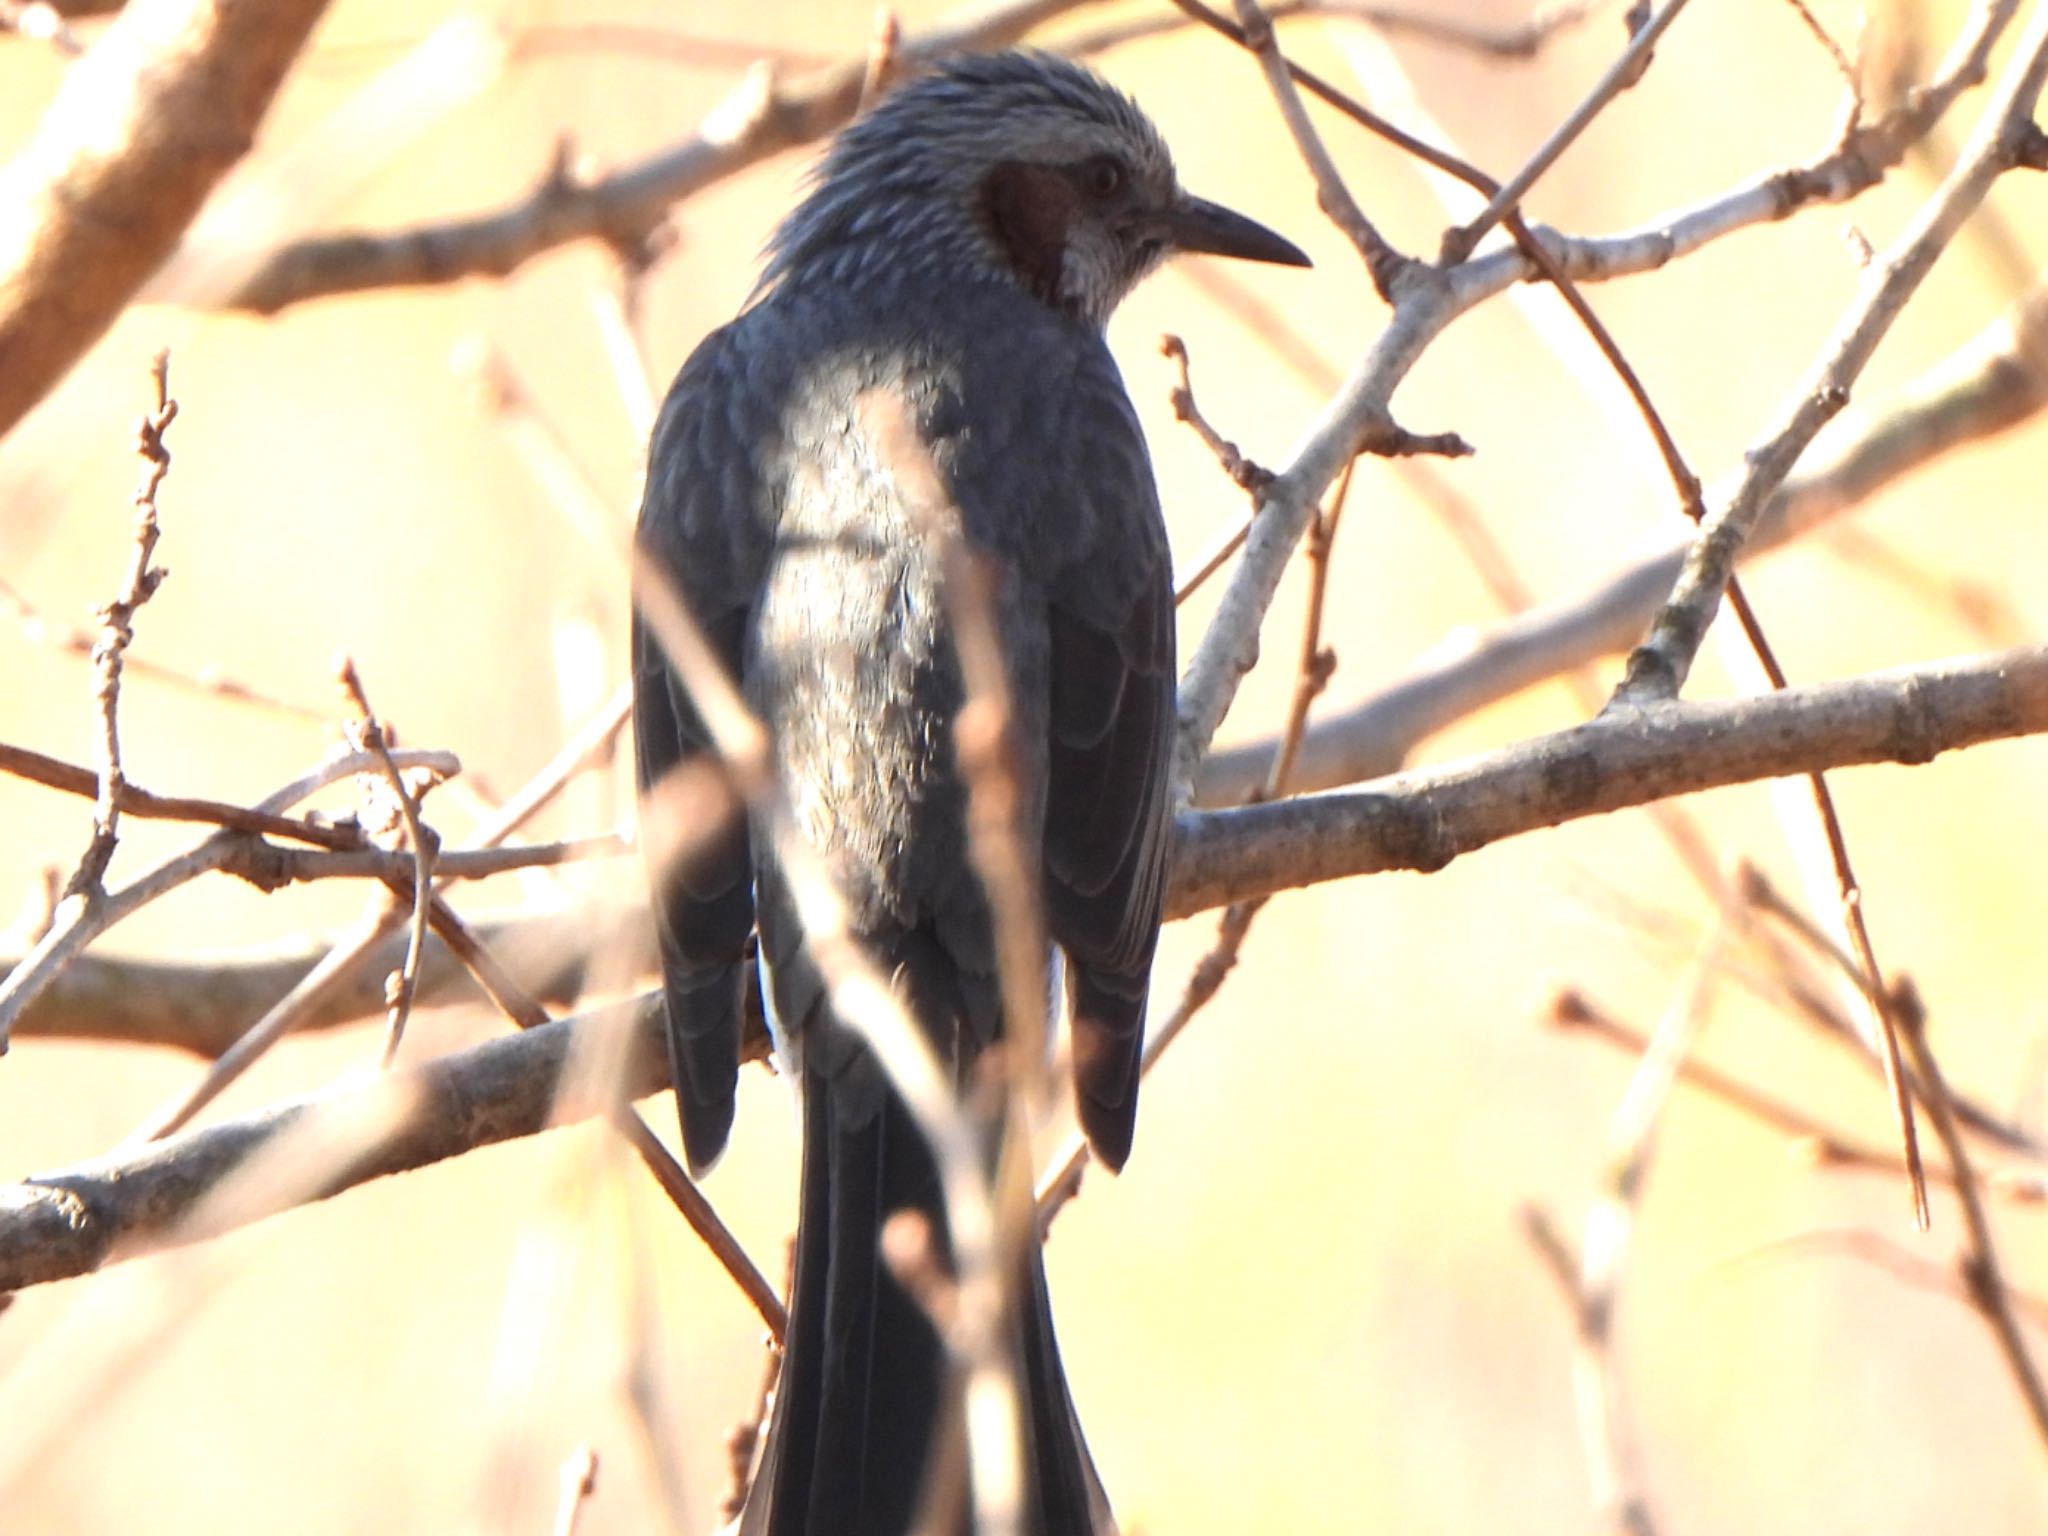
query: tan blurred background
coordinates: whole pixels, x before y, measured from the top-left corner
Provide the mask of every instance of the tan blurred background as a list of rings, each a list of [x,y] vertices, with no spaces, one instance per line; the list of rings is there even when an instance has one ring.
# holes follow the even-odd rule
[[[1542,1026],[1545,998],[1568,982],[1647,1028],[1713,915],[1644,817],[1630,814],[1516,840],[1429,876],[1360,880],[1273,903],[1223,995],[1151,1079],[1136,1157],[1121,1180],[1095,1179],[1059,1222],[1048,1253],[1074,1392],[1128,1531],[1585,1532],[1590,1498],[1571,1397],[1571,1318],[1520,1231],[1531,1202],[1578,1234],[1629,1060]],[[580,1129],[373,1185],[186,1254],[24,1294],[0,1319],[0,1528],[10,1533],[479,1531],[519,1536],[551,1529],[557,1467],[584,1443],[603,1459],[587,1533],[670,1529],[670,1502],[627,1394],[637,1380],[679,1474],[680,1530],[707,1531],[726,1482],[723,1435],[748,1412],[762,1367],[758,1322],[637,1169]],[[270,319],[137,307],[0,450],[0,573],[53,620],[84,625],[124,568],[148,357],[171,346],[175,464],[161,497],[166,585],[141,616],[135,655],[239,680],[337,715],[330,658],[345,650],[409,743],[450,748],[499,795],[537,768],[623,676],[624,593],[611,566],[521,462],[458,358],[501,352],[624,521],[635,502],[640,451],[591,316],[615,266],[589,245],[548,253],[505,279],[312,303]],[[1921,1238],[1897,1182],[1813,1169],[1718,1103],[1681,1090],[1665,1119],[1617,1331],[1645,1485],[1667,1533],[2039,1532],[2048,1520],[2048,1465],[1982,1323],[1938,1284],[1961,1239],[1949,1199]],[[493,208],[530,188],[562,134],[596,166],[619,165],[685,135],[763,51],[819,62],[863,50],[873,11],[856,3],[419,5],[340,0],[286,89],[250,173],[302,143],[443,20],[474,15],[511,45],[499,71],[394,150],[345,155],[342,184],[292,178],[289,233],[393,226]],[[2022,1117],[2041,1097],[2047,752],[2029,742],[1834,777],[1881,957],[1920,982],[1952,1078]],[[1824,537],[1757,568],[1750,588],[1794,680],[1826,679],[2038,636],[2048,621],[2040,508],[2048,435],[2031,427],[1898,485],[1855,520],[1911,581]],[[1672,533],[1677,514],[1635,427],[1507,301],[1446,334],[1395,398],[1404,426],[1463,433],[1479,455],[1444,468],[1540,594],[1563,597]],[[1923,159],[1853,208],[1816,210],[1592,294],[1704,476],[1724,474],[1771,417],[1854,289],[1850,224],[1881,247],[1939,173]],[[1783,0],[1726,0],[1683,17],[1649,75],[1537,189],[1533,214],[1579,232],[1625,228],[1827,147],[1840,82]],[[1316,255],[1315,273],[1231,271],[1345,369],[1385,314],[1315,202],[1251,62],[1213,37],[1185,30],[1113,50],[1101,64],[1160,120],[1190,186],[1275,225]],[[1243,503],[1168,406],[1162,331],[1186,337],[1204,411],[1255,459],[1281,463],[1322,399],[1192,273],[1168,271],[1127,304],[1110,333],[1150,432],[1178,550],[1191,555]],[[1449,536],[1383,464],[1363,464],[1334,562],[1332,702],[1359,698],[1496,610]],[[173,1054],[27,1041],[0,1063],[0,1178],[104,1152],[194,1077]],[[151,789],[253,802],[325,753],[333,727],[133,680],[121,714],[130,776]],[[1604,69],[1620,38],[1612,12],[1514,66],[1397,38],[1421,103],[1480,165],[1506,175]],[[679,246],[646,288],[645,338],[664,375],[746,296],[757,251],[812,158],[803,150],[715,188],[678,211]],[[2035,182],[2016,182],[1956,244],[1873,367],[1857,404],[1873,405],[2007,305],[2048,236]],[[1869,1141],[1890,1137],[1880,1088],[1798,1022],[1725,988],[1700,1051]],[[371,896],[336,884],[269,897],[216,877],[160,902],[102,941],[118,950],[200,954],[346,925]],[[772,1274],[791,1218],[795,1141],[781,1086],[756,1069],[711,1194]],[[0,740],[91,761],[89,672],[0,622]],[[30,903],[41,868],[70,868],[89,835],[89,806],[0,779],[0,903]],[[1330,120],[1330,143],[1367,208],[1406,249],[1432,252],[1444,213],[1399,156]],[[1689,805],[1719,853],[1800,881],[1781,815],[1800,798],[1753,787]],[[214,1113],[244,1111],[374,1061],[374,1025],[284,1045]],[[1296,573],[1227,734],[1256,738],[1278,722],[1300,622]],[[0,153],[22,141],[62,74],[51,49],[0,38]],[[1570,723],[1578,706],[1552,685],[1429,744],[1440,758]],[[466,913],[639,880],[628,863],[462,891]],[[2048,1237],[2037,1211],[2003,1205],[1998,1229],[2013,1282],[2048,1294]],[[1285,31],[1291,51],[1354,88],[1362,33],[1307,21]],[[625,779],[583,780],[543,830],[599,831],[627,817]],[[502,1027],[484,1013],[441,1011],[415,1023],[408,1054],[451,1049]],[[1156,977],[1170,997],[1211,940],[1213,915],[1169,930]],[[138,872],[195,834],[129,822],[115,875]],[[1995,600],[1991,631],[1949,601],[1960,582]],[[1463,0],[1442,13],[1509,23],[1528,8]],[[1872,1232],[1927,1267],[1906,1273],[1857,1246]],[[430,804],[453,842],[471,818],[447,791]],[[1963,5],[1919,8],[1940,43]],[[1667,921],[1656,943],[1625,915],[1639,906]],[[1049,34],[1151,12],[1118,5]],[[1846,41],[1856,8],[1814,6]],[[1711,656],[1691,691],[1729,688]],[[656,28],[673,48],[606,29]]]

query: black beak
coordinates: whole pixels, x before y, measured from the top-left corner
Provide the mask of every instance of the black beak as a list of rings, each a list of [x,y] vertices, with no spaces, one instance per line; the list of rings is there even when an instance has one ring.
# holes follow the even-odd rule
[[[1310,259],[1295,245],[1259,223],[1215,203],[1185,195],[1175,205],[1158,215],[1158,230],[1175,251],[1206,254],[1299,267],[1310,267]]]

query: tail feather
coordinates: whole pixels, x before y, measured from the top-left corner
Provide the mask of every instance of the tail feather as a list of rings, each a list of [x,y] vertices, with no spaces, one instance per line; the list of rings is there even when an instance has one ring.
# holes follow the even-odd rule
[[[967,1505],[936,1525],[924,1522],[941,1453],[958,1444],[960,1394],[936,1327],[881,1254],[881,1230],[896,1212],[916,1212],[943,1246],[946,1229],[938,1175],[931,1152],[907,1109],[862,1047],[854,1049],[831,1076],[807,1066],[804,1085],[804,1159],[795,1280],[784,1361],[763,1456],[739,1526],[741,1536],[901,1536],[915,1528],[968,1533]],[[1020,1388],[1023,1392],[1028,1530],[1036,1536],[1101,1536],[1112,1529],[1060,1365],[1042,1264],[1033,1244],[1024,1263],[1015,1305]]]

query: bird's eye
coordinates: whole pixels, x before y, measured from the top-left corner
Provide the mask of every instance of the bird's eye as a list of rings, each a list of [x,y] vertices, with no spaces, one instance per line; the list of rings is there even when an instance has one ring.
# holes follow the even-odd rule
[[[1083,183],[1087,191],[1096,199],[1107,199],[1122,190],[1125,182],[1124,167],[1114,158],[1103,156],[1088,161],[1083,168]]]

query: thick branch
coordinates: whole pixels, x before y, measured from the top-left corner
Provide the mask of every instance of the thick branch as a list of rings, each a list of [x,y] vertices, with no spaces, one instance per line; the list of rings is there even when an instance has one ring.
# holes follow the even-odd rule
[[[9,430],[100,336],[177,241],[217,182],[244,155],[277,88],[325,6],[324,0],[132,0],[83,59],[73,67],[29,144],[0,171],[0,435]]]
[[[631,1025],[636,1034],[622,1078],[624,1093],[637,1098],[666,1086],[667,1068],[653,1008],[614,1009],[521,1032],[422,1066],[270,1107],[260,1112],[0,1189],[0,1292],[87,1273],[109,1262],[213,1234],[182,1230],[210,1191],[315,1114],[334,1114],[337,1124],[376,1124],[365,1108],[392,1088],[419,1094],[419,1108],[397,1131],[363,1150],[318,1193],[321,1199],[372,1179],[422,1166],[547,1128],[556,1112],[555,1088],[581,1030]],[[563,1113],[586,1117],[604,1107],[586,1095],[572,1095]],[[252,1209],[236,1213],[252,1220],[273,1211]]]
[[[1942,750],[2048,730],[2048,647],[2035,647],[1724,702],[1663,704],[1611,715],[1476,758],[1394,776],[1357,791],[1184,816],[1167,910],[1176,917],[1279,890],[1391,869],[1436,870],[1461,854],[1523,832],[1718,787],[1875,762],[1926,763]]]
[[[1522,832],[1699,790],[1859,763],[1928,761],[1936,752],[2048,729],[2048,648],[2029,648],[1732,702],[1665,705],[1636,719],[1603,719],[1459,763],[1399,775],[1354,793],[1290,799],[1240,810],[1184,814],[1168,907],[1176,919],[1267,893],[1352,875],[1439,867],[1453,856]],[[300,979],[326,946],[178,961],[80,955],[16,1025],[24,1038],[81,1038],[164,1045],[214,1057]],[[528,989],[556,1001],[580,995],[594,951],[627,957],[636,974],[649,974],[653,949],[645,912],[637,906],[500,919],[479,929]],[[380,1010],[380,977],[398,962],[396,946],[364,965],[361,980],[298,1025],[303,1029],[336,1027]],[[447,1002],[469,994],[470,983],[437,945],[429,947],[420,982],[423,1002]]]

